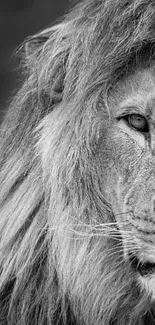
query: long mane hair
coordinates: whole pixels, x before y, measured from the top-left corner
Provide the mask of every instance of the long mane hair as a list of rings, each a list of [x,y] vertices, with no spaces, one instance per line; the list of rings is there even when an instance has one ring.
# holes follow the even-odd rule
[[[13,100],[2,124],[0,134],[0,324],[19,325],[63,325],[79,324],[94,325],[131,325],[154,324],[154,308],[145,292],[140,291],[128,263],[124,261],[118,243],[119,235],[115,232],[110,235],[109,229],[113,229],[113,213],[111,205],[106,199],[104,191],[104,173],[100,159],[100,145],[103,138],[106,119],[108,90],[125,74],[140,61],[142,55],[148,53],[148,60],[152,60],[154,56],[155,32],[155,0],[86,0],[79,3],[57,24],[26,40],[22,47],[22,70],[25,77],[25,82]]]

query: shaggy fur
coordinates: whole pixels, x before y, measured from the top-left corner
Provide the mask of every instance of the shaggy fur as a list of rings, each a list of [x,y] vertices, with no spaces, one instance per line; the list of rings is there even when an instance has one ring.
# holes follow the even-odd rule
[[[134,282],[130,265],[124,261],[121,252],[115,248],[117,237],[108,236],[107,227],[99,227],[108,221],[110,227],[114,213],[110,204],[106,199],[101,184],[101,175],[97,152],[103,135],[108,90],[124,75],[141,62],[144,55],[151,61],[154,55],[155,33],[155,0],[87,0],[80,3],[66,16],[62,22],[25,41],[23,55],[23,72],[25,76],[25,82],[12,102],[1,128],[0,143],[0,272],[0,324],[19,325],[124,325],[150,325],[155,323],[155,309],[144,293],[139,291]]]

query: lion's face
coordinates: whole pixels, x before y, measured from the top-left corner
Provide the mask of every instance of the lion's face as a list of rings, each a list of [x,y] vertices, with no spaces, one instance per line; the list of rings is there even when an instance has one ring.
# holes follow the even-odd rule
[[[106,171],[107,196],[110,202],[123,239],[123,253],[125,259],[129,259],[140,283],[147,288],[147,289],[155,299],[155,73],[151,70],[139,71],[120,82],[109,98],[110,121],[105,134],[103,146],[103,157],[104,173]],[[110,163],[106,169],[105,157],[105,146],[106,148],[106,154]]]

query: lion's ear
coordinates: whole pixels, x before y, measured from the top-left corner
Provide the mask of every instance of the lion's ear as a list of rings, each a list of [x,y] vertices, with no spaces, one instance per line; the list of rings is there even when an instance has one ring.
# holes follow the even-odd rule
[[[27,38],[23,45],[24,55],[23,54],[24,59],[23,61],[25,65],[24,66],[29,75],[34,77],[36,80],[39,97],[41,103],[48,108],[61,102],[63,94],[64,86],[64,82],[66,74],[66,64],[68,57],[70,49],[70,44],[67,37],[64,37],[63,32],[66,27],[66,24],[59,24],[59,25],[49,28],[38,34],[31,37]]]
[[[35,53],[35,52],[37,53],[42,47],[48,39],[48,36],[44,35],[34,35],[36,36],[29,37],[25,40],[24,44],[25,48],[25,56],[27,59],[31,57],[31,55]]]
[[[54,27],[47,29],[40,33],[26,39],[23,45],[25,64],[27,70],[30,75],[34,72],[34,79],[36,75],[37,84],[40,103],[42,104],[42,107],[47,107],[53,109],[54,106],[61,102],[63,94],[64,87],[65,69],[65,63],[67,59],[68,53],[68,42],[66,47],[65,44],[65,38],[59,42],[57,42],[57,35],[61,34],[59,30],[63,27],[59,25]]]

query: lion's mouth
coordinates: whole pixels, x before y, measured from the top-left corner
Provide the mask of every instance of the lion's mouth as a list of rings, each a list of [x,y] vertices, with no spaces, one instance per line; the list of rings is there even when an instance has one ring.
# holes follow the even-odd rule
[[[149,261],[144,262],[141,262],[138,258],[138,257],[133,255],[133,254],[130,253],[129,256],[129,260],[133,269],[139,272],[141,276],[145,276],[150,275],[154,273],[155,273],[155,263],[147,262]]]

